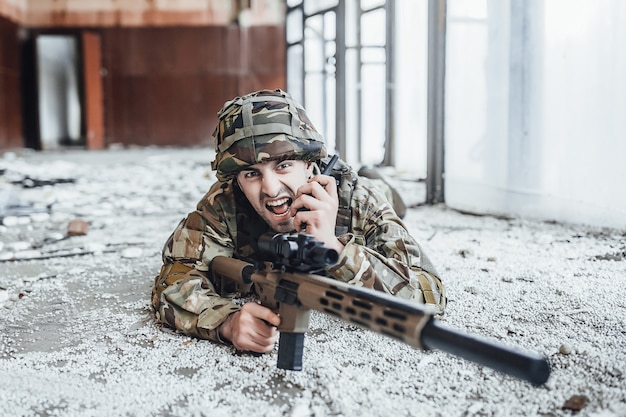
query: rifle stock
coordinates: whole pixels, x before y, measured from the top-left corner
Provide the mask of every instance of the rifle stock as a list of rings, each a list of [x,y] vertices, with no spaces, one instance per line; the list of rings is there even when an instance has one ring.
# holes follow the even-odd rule
[[[213,259],[211,268],[215,278],[230,279],[247,288],[254,284],[262,304],[281,315],[280,334],[277,366],[282,369],[301,370],[304,344],[304,335],[307,330],[311,310],[316,310],[339,318],[343,320],[401,341],[418,349],[429,350],[437,349],[491,368],[500,372],[540,385],[546,382],[550,373],[550,367],[546,359],[536,354],[528,353],[504,346],[442,326],[434,319],[433,312],[426,307],[382,292],[349,284],[322,276],[301,272],[288,272],[283,269],[274,269],[270,262],[256,267],[249,263],[229,257],[218,256]]]

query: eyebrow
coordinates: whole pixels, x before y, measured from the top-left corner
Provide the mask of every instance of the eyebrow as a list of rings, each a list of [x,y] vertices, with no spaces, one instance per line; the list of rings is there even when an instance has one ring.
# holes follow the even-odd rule
[[[260,173],[260,170],[259,170],[255,168],[244,168],[246,169],[243,169],[238,173],[243,175],[245,176],[248,173]]]

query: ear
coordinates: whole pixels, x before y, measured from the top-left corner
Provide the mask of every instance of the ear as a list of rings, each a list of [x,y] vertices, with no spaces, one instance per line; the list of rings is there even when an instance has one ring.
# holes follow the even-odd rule
[[[313,173],[315,164],[314,163],[310,161],[306,161],[306,168],[307,176],[309,179],[313,177]]]

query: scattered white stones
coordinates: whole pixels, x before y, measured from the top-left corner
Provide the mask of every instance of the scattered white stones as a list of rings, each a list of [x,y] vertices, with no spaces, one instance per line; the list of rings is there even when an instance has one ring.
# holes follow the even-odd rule
[[[34,213],[30,215],[30,216],[34,223],[35,222],[39,223],[47,221],[51,218],[50,214],[45,212],[40,212],[42,213]]]
[[[33,249],[26,249],[28,250],[24,250],[16,251],[14,254],[14,258],[17,259],[33,259],[41,257],[42,255],[41,251]]]
[[[0,290],[0,306],[4,306],[5,303],[9,300],[9,296],[10,296],[7,290]]]
[[[99,254],[105,251],[106,247],[106,245],[102,243],[98,242],[89,242],[83,245],[83,246],[86,251],[94,252],[95,254]]]
[[[181,217],[193,208],[210,183],[188,161],[197,155],[168,150],[151,159],[137,153],[132,162],[114,161],[96,170],[84,160],[66,170],[46,174],[81,177],[77,184],[48,187],[46,192],[57,199],[49,218],[31,215],[29,224],[16,218],[0,225],[0,261],[35,251],[72,256],[33,261],[0,263],[0,381],[11,381],[0,389],[0,415],[62,414],[67,415],[205,415],[210,412],[212,416],[253,415],[302,417],[316,415],[401,416],[562,415],[563,400],[580,391],[592,399],[581,414],[608,417],[626,416],[623,400],[623,335],[626,292],[623,282],[625,262],[588,260],[592,254],[612,253],[623,248],[623,234],[613,234],[611,239],[568,239],[584,231],[564,225],[500,220],[488,217],[465,216],[440,206],[409,209],[406,223],[419,239],[447,285],[449,304],[442,324],[505,344],[548,355],[554,371],[545,387],[538,388],[439,351],[421,352],[403,344],[317,313],[312,315],[304,353],[303,372],[276,370],[276,352],[258,357],[234,352],[231,347],[190,339],[156,325],[150,305],[150,287],[160,265],[159,250]],[[81,216],[90,222],[88,235],[68,237],[61,233],[68,221]],[[41,171],[45,165],[14,157],[25,172]],[[46,338],[63,344],[63,348],[43,352]],[[37,201],[39,189],[29,189],[30,201]],[[34,348],[23,351],[28,339]]]
[[[51,241],[57,241],[62,240],[66,237],[65,236],[63,233],[59,232],[49,232],[46,236],[46,240]]]
[[[569,355],[573,352],[572,348],[569,344],[563,343],[559,348],[559,352],[564,355]]]
[[[137,247],[128,247],[130,248],[125,248],[122,252],[121,256],[124,258],[138,258],[142,256],[143,255],[143,251],[141,248]]]
[[[19,224],[19,220],[17,216],[7,216],[2,219],[2,224],[8,227],[17,226],[15,225]]]
[[[21,251],[26,250],[31,248],[31,243],[26,241],[16,241],[18,242],[13,242],[8,246],[14,251]]]

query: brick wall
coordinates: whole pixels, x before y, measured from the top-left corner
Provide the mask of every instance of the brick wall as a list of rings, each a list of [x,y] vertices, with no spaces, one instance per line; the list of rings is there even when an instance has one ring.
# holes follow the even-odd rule
[[[22,146],[22,125],[20,91],[19,60],[20,56],[19,52],[20,44],[18,36],[19,28],[16,23],[0,15],[0,149],[8,149]]]
[[[221,26],[170,28],[115,28],[102,30],[103,42],[105,133],[107,143],[146,145],[188,145],[205,144],[212,141],[211,134],[217,122],[216,113],[226,101],[238,95],[262,88],[285,88],[285,51],[284,28],[276,26],[257,26],[246,28],[232,25]]]
[[[211,134],[216,122],[216,113],[225,101],[237,95],[263,88],[285,88],[284,0],[250,0],[246,9],[240,10],[239,5],[246,2],[233,0],[0,0],[0,149],[26,145],[37,148],[37,113],[36,94],[29,94],[21,100],[20,82],[36,82],[32,68],[20,67],[20,61],[34,63],[34,49],[21,47],[24,38],[32,44],[37,35],[50,33],[80,36],[82,32],[89,31],[100,35],[102,50],[102,109],[104,120],[105,146],[114,143],[129,145],[197,145],[211,142]],[[21,113],[21,101],[29,111]],[[21,120],[28,120],[23,130]]]

